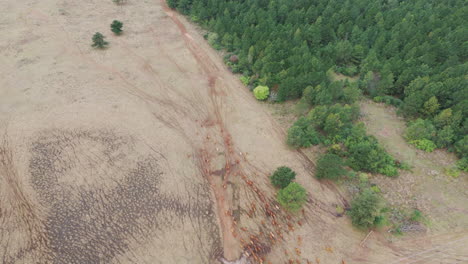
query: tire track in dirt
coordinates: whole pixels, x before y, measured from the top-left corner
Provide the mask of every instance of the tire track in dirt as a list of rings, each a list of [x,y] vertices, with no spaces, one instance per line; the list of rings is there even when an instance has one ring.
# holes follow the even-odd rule
[[[262,170],[249,162],[246,157],[238,154],[238,150],[234,150],[231,134],[227,131],[221,111],[223,107],[223,96],[226,92],[217,90],[220,73],[220,69],[216,65],[201,49],[195,42],[175,13],[167,7],[165,1],[161,0],[161,4],[168,15],[178,27],[192,54],[201,66],[207,77],[209,85],[214,114],[214,122],[218,127],[220,134],[224,141],[225,156],[226,164],[224,168],[224,176],[221,183],[217,183],[212,177],[212,172],[209,171],[211,158],[210,151],[205,149],[201,151],[201,166],[207,177],[214,192],[218,205],[218,214],[223,232],[224,257],[231,260],[238,256],[232,251],[231,242],[239,238],[241,247],[246,255],[256,262],[261,263],[265,261],[264,255],[270,251],[271,245],[281,246],[284,239],[283,234],[294,232],[294,225],[302,225],[303,220],[294,220],[292,216],[282,211],[276,201],[272,198],[268,198],[265,194],[253,181],[249,180],[247,174],[265,174]],[[241,177],[242,182],[253,195],[254,202],[245,211],[249,218],[255,219],[261,231],[252,233],[247,229],[238,227],[232,213],[233,201],[229,202],[226,186],[230,181],[231,176]],[[296,249],[299,254],[301,250]],[[300,218],[304,217],[304,212]],[[258,210],[256,204],[259,204]],[[331,210],[323,209],[329,212]]]
[[[231,136],[227,130],[221,114],[222,100],[217,96],[216,85],[219,69],[211,60],[211,59],[202,52],[190,36],[182,23],[167,6],[164,0],[160,0],[164,11],[177,26],[183,36],[184,40],[195,59],[196,59],[207,77],[210,91],[210,98],[214,113],[214,122],[218,127],[220,133],[223,140],[225,153],[224,157],[226,164],[225,166],[226,172],[221,182],[217,182],[209,170],[211,157],[206,149],[199,152],[201,168],[209,182],[213,190],[215,196],[218,209],[218,216],[223,235],[224,257],[229,260],[233,260],[239,257],[240,253],[237,239],[236,240],[235,224],[231,217],[226,217],[225,213],[230,211],[231,206],[227,198],[226,190],[230,175],[232,174],[231,165],[236,159]]]

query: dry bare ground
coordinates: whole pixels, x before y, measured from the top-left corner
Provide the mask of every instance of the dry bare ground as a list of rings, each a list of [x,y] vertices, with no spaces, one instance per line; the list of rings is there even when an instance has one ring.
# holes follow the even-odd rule
[[[304,263],[387,263],[405,256],[405,252],[378,236],[372,236],[361,246],[365,234],[352,229],[347,218],[336,217],[335,206],[347,203],[332,185],[319,183],[312,178],[312,163],[300,153],[288,149],[284,144],[284,133],[266,111],[224,66],[219,58],[190,24],[159,1],[131,1],[120,7],[110,1],[32,0],[5,0],[0,11],[0,203],[0,258],[2,263],[218,263],[221,259],[257,262],[284,263],[294,259]],[[298,172],[298,180],[310,193],[309,201],[304,211],[295,216],[283,212],[274,201],[274,192],[266,176],[279,165],[288,165]],[[111,44],[105,51],[90,48],[90,38],[97,31],[104,33]],[[115,18],[124,22],[124,35],[113,37],[108,26]],[[432,244],[420,249],[429,250]]]

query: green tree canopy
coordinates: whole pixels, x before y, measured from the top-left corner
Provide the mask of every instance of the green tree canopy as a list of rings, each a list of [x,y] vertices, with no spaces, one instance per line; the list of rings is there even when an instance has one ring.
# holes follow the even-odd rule
[[[92,47],[98,48],[101,49],[105,48],[108,44],[104,39],[105,38],[101,33],[97,32],[93,35],[92,41],[93,41]]]
[[[296,174],[293,170],[288,167],[284,166],[282,166],[277,168],[275,172],[270,176],[271,183],[276,187],[281,189],[284,188],[289,185],[289,183],[295,179]]]
[[[378,195],[374,193],[371,189],[366,189],[360,193],[352,200],[351,204],[351,208],[348,214],[350,215],[353,225],[359,228],[366,229],[374,227],[382,217],[381,212],[381,200]]]
[[[305,189],[298,183],[294,182],[291,182],[288,186],[280,190],[277,195],[277,199],[281,206],[293,212],[298,211],[307,200],[307,193]]]
[[[121,21],[115,20],[111,23],[111,31],[117,35],[120,35],[122,32],[123,23]]]
[[[337,155],[328,153],[319,157],[315,171],[315,176],[320,179],[327,179],[336,180],[345,175],[346,175],[346,171],[344,168],[344,163],[341,157]]]

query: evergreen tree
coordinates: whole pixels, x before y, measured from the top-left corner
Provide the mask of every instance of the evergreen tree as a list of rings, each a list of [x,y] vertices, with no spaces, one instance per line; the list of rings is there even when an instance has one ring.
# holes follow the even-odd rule
[[[111,26],[111,31],[117,35],[120,35],[122,32],[123,23],[117,20],[115,20],[111,23],[110,28]]]
[[[108,44],[104,39],[105,38],[101,33],[97,32],[93,35],[92,41],[93,41],[92,47],[98,48],[101,49],[105,48]]]

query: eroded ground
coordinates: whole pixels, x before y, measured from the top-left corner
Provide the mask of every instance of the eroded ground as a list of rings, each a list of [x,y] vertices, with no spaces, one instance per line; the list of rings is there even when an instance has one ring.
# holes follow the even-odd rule
[[[397,247],[390,247],[388,241],[378,236],[371,236],[363,247],[360,243],[366,234],[352,229],[347,219],[336,214],[336,205],[345,206],[346,200],[332,185],[319,183],[312,178],[313,163],[302,154],[288,149],[284,143],[284,133],[266,111],[225,67],[220,59],[191,25],[159,1],[132,1],[117,7],[112,1],[28,0],[21,1],[5,0],[0,11],[0,195],[0,258],[3,263],[217,263],[219,258],[236,259],[244,252],[249,252],[253,262],[263,258],[272,263],[282,263],[292,260],[326,263],[384,263],[404,257],[406,252]],[[280,165],[288,165],[298,172],[298,181],[306,187],[310,195],[306,209],[297,215],[287,215],[274,201],[274,192],[266,176]],[[111,45],[105,51],[90,48],[91,37],[97,31],[104,33]],[[115,18],[124,22],[124,35],[117,37],[112,35],[108,26]]]

